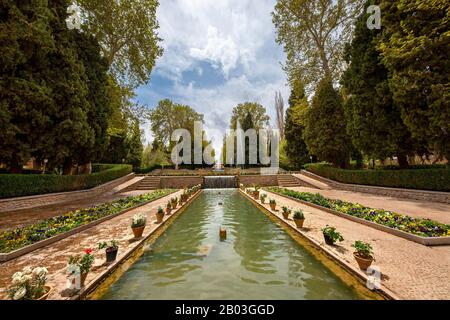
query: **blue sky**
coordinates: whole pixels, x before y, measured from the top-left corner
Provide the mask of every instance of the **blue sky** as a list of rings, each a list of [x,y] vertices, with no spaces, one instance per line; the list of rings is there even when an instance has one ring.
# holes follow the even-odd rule
[[[152,109],[161,99],[168,98],[175,102],[189,105],[205,116],[205,129],[215,148],[220,147],[222,137],[228,127],[232,109],[239,103],[247,101],[258,102],[265,106],[274,125],[275,121],[274,98],[276,90],[281,91],[286,102],[289,92],[280,63],[286,59],[282,49],[275,42],[275,33],[271,18],[271,13],[275,4],[274,0],[161,0],[157,15],[160,25],[159,34],[163,39],[164,55],[157,62],[149,83],[137,89],[137,99]],[[145,124],[144,129],[147,143],[152,140],[149,126]]]

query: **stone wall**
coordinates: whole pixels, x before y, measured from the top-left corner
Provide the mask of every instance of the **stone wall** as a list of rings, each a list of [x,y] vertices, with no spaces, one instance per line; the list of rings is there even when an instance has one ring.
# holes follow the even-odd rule
[[[331,187],[338,190],[367,193],[377,195],[390,196],[394,197],[411,199],[416,200],[422,200],[436,202],[446,203],[450,204],[450,192],[442,192],[423,190],[405,189],[397,188],[393,188],[373,186],[364,185],[348,184],[337,182],[323,177],[307,171],[302,171],[302,174],[308,177],[312,178],[329,185]]]
[[[98,196],[120,185],[133,178],[135,174],[130,174],[128,175],[91,189],[67,192],[56,193],[41,195],[37,195],[4,199],[0,200],[0,212],[9,212],[17,210],[32,208],[41,206],[65,203],[71,201],[75,201]]]
[[[203,177],[197,176],[161,176],[160,185],[161,188],[180,189],[182,189],[186,187],[191,187],[199,184],[203,184]]]
[[[238,177],[238,185],[242,184],[245,186],[259,185],[260,186],[278,186],[278,182],[277,175],[242,175]]]

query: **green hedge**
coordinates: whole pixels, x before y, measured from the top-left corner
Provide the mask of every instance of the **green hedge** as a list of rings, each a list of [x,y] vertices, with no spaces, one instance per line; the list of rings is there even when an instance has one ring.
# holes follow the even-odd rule
[[[41,194],[89,189],[126,175],[132,172],[132,166],[123,164],[113,165],[101,165],[93,165],[94,173],[87,175],[79,175],[69,176],[49,174],[44,175],[30,174],[0,174],[0,198],[6,198]]]
[[[332,180],[344,183],[352,184],[367,185],[412,189],[440,191],[450,191],[450,168],[434,169],[415,169],[393,170],[348,170],[336,168],[329,165],[319,164],[309,164],[305,166],[306,170]]]

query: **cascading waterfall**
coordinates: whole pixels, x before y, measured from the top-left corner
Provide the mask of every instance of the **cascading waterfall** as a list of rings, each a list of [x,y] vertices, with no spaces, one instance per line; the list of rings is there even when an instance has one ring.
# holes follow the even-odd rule
[[[209,176],[204,178],[204,185],[205,189],[212,189],[231,188],[235,188],[237,187],[236,182],[236,177],[234,176]]]

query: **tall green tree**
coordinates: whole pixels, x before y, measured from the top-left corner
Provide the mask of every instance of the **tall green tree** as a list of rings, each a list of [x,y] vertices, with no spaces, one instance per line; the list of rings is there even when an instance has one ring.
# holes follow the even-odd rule
[[[129,149],[127,157],[127,163],[133,165],[134,168],[140,167],[142,161],[143,151],[143,146],[141,137],[142,133],[139,125],[139,121],[136,120],[133,125],[131,134],[128,140],[128,149]]]
[[[400,112],[394,103],[388,82],[389,78],[388,71],[381,61],[380,53],[377,47],[380,38],[381,30],[371,30],[367,28],[366,22],[370,16],[365,12],[357,19],[354,36],[350,46],[346,49],[346,61],[349,65],[342,78],[343,89],[346,99],[344,106],[347,123],[347,130],[356,148],[360,150],[371,159],[383,159],[390,157],[397,156],[399,164],[403,167],[407,165],[407,155],[413,153],[417,143],[414,142],[409,131],[402,121]],[[366,2],[365,8],[370,5],[379,4],[379,0],[371,0]]]
[[[230,128],[236,130],[238,120],[242,124],[246,116],[250,113],[254,127],[257,131],[262,128],[265,128],[269,123],[270,118],[267,114],[266,108],[261,105],[262,104],[251,102],[246,102],[239,104],[233,108],[232,113],[230,124]]]
[[[418,1],[402,0],[394,1],[381,0],[383,36],[380,46],[384,62],[391,75],[389,83],[393,96],[394,102],[400,109],[403,121],[414,137],[426,140],[431,150],[438,152],[450,159],[450,61],[449,57],[450,39],[450,4],[447,0]]]
[[[286,111],[285,130],[285,147],[284,149],[289,162],[289,167],[296,169],[300,169],[304,163],[309,162],[309,152],[303,138],[304,124],[306,115],[308,108],[308,103],[303,84],[298,80],[294,81],[289,99],[289,107]]]
[[[103,54],[107,61],[112,75],[121,86],[134,87],[144,84],[148,81],[156,60],[163,52],[158,34],[159,25],[156,16],[156,11],[159,4],[158,0],[78,0],[77,3],[81,6],[83,14],[83,29],[97,38],[101,46]]]
[[[75,37],[77,32],[68,30],[66,24],[68,1],[10,1],[2,2],[2,14],[0,18],[0,36],[4,52],[0,82],[1,90],[0,100],[5,119],[9,119],[7,140],[1,142],[2,161],[8,163],[12,171],[19,171],[24,163],[32,156],[39,160],[48,159],[48,167],[51,168],[63,165],[68,174],[81,150],[91,149],[95,144],[95,130],[89,121],[89,113],[92,109],[88,94],[88,79],[82,59],[80,59]]]
[[[151,124],[151,129],[154,135],[155,140],[164,145],[169,145],[172,133],[177,129],[185,129],[193,134],[194,130],[194,122],[197,121],[204,122],[203,115],[197,112],[189,106],[175,103],[168,99],[160,100],[158,104],[152,111],[149,118]]]
[[[73,157],[79,164],[85,164],[93,161],[97,161],[101,159],[107,148],[108,144],[108,136],[107,132],[109,120],[112,114],[111,98],[109,94],[108,87],[109,76],[108,75],[108,65],[106,59],[100,56],[100,47],[96,39],[92,36],[85,33],[75,33],[75,43],[78,48],[78,55],[83,64],[87,80],[87,89],[88,87],[87,99],[90,104],[90,108],[87,114],[89,126],[94,130],[94,145],[87,145],[81,150],[77,150]]]
[[[38,128],[47,128],[50,122],[46,113],[52,103],[51,90],[46,80],[45,67],[48,63],[48,54],[54,50],[55,44],[49,22],[52,17],[52,13],[46,0],[32,2],[26,1],[20,2],[11,0],[0,2],[0,121],[1,125],[0,136],[0,162],[6,163],[12,172],[20,172],[23,163],[30,159],[31,155],[42,142],[39,135],[42,132]]]
[[[333,86],[331,78],[324,78],[319,84],[315,95],[312,101],[311,107],[308,111],[304,131],[304,138],[310,153],[315,155],[322,161],[327,161],[342,168],[346,168],[349,164],[351,149],[351,140],[346,131],[345,117],[342,102],[342,98],[337,90]]]
[[[342,73],[344,44],[350,39],[353,20],[358,14],[360,7],[360,0],[278,0],[272,15],[277,34],[277,42],[283,46],[288,58],[285,67],[291,82],[298,74],[307,88],[315,87],[318,81],[324,77],[330,77],[336,82]]]

